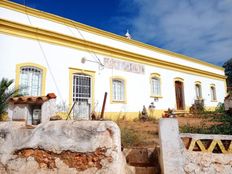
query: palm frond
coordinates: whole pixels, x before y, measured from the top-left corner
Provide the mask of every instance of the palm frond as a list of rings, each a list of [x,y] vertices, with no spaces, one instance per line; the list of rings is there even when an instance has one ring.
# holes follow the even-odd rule
[[[0,82],[0,118],[1,116],[6,110],[8,106],[9,100],[10,98],[15,96],[18,95],[19,91],[19,89],[17,89],[14,87],[10,88],[10,87],[13,83],[14,82],[13,80],[9,80],[5,78],[2,78]]]

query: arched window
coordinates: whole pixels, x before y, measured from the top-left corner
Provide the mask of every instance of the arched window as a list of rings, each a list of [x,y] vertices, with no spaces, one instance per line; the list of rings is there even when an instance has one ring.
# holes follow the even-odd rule
[[[111,80],[111,101],[114,102],[125,102],[126,100],[126,95],[125,84],[125,80],[121,78],[113,77]]]
[[[215,85],[211,85],[210,88],[211,97],[211,101],[216,101],[217,100],[216,93],[216,89]]]
[[[199,82],[198,81],[195,85],[196,99],[202,99],[202,94],[201,83]]]
[[[16,87],[20,87],[21,89],[21,93],[24,95],[33,96],[37,96],[44,95],[45,93],[45,81],[46,75],[45,77],[46,72],[46,68],[43,67],[39,65],[30,63],[26,63],[22,64],[18,64],[16,67]]]
[[[150,83],[151,81],[151,96],[154,97],[161,97],[161,84],[160,75],[158,74],[151,74]]]

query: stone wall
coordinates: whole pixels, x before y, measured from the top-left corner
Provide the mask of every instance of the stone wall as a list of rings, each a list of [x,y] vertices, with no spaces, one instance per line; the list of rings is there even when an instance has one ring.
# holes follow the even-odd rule
[[[167,174],[171,173],[186,174],[232,174],[232,135],[216,135],[194,134],[180,134],[178,128],[178,121],[174,118],[166,118],[160,120],[159,129],[160,141],[161,157],[160,155],[162,173]]]
[[[79,173],[84,174],[99,173],[122,174],[126,172],[124,171],[125,165],[125,160],[122,155],[121,148],[120,131],[118,127],[114,122],[108,121],[51,121],[46,123],[41,124],[34,129],[27,129],[24,127],[20,126],[15,122],[0,122],[0,173],[22,174],[31,173],[48,173],[61,174],[68,173],[66,174]]]
[[[193,152],[185,151],[184,154],[184,162],[185,160],[184,166],[184,170],[186,174],[231,174],[232,172],[232,154],[219,154],[209,153],[197,152]]]
[[[184,169],[185,173],[192,174],[206,173],[213,174],[219,173],[222,174],[231,174],[232,172],[232,136],[230,135],[215,135],[199,134],[195,134],[184,133],[180,134],[182,141],[182,142],[184,146],[184,152],[183,154],[185,163],[184,164]]]

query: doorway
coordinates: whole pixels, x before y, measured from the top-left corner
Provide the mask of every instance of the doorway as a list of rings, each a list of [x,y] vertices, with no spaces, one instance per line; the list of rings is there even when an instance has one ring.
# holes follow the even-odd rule
[[[184,95],[183,82],[179,81],[175,81],[175,90],[176,100],[176,104],[177,110],[184,110]]]

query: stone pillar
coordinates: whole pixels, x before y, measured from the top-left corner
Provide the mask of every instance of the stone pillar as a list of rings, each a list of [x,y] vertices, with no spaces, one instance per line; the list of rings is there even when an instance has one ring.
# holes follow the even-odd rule
[[[165,119],[160,119],[159,124],[159,131],[160,151],[160,160],[161,170],[163,174],[182,174],[184,173],[183,166],[183,156],[181,152],[182,147],[180,143],[179,128],[177,119],[173,118],[163,118]]]
[[[43,123],[49,121],[51,116],[55,116],[54,115],[56,112],[56,99],[51,99],[47,101],[42,104],[41,111],[41,123]]]
[[[13,103],[9,103],[7,111],[8,113],[8,118],[11,122],[12,121],[14,109],[14,104]]]

